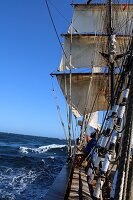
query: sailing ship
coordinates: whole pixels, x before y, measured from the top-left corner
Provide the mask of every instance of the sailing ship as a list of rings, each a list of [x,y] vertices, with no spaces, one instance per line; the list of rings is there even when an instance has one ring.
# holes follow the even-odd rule
[[[109,0],[95,4],[91,0],[84,3],[73,3],[72,6],[74,11],[72,20],[67,33],[63,34],[64,40],[62,59],[57,72],[53,73],[51,77],[56,77],[66,100],[67,107],[68,133],[66,136],[68,144],[68,160],[45,199],[51,200],[62,199],[74,200],[72,199],[101,200],[109,199],[114,200],[129,200],[133,199],[133,170],[132,151],[133,113],[133,4],[128,0],[124,3],[119,3],[119,1]],[[75,119],[80,128],[79,136],[75,136],[73,119]],[[62,123],[65,133],[64,123]],[[59,105],[57,107],[59,112]],[[75,142],[73,147],[73,140]]]

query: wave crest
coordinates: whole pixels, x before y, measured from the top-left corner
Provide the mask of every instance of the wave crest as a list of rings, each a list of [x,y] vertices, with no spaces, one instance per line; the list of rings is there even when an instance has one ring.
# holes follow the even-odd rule
[[[23,147],[25,146],[23,146],[19,148],[20,152],[23,153],[27,154],[31,152],[34,153],[44,153],[50,150],[55,149],[61,149],[65,147],[66,147],[66,145],[62,145],[52,144],[50,145],[45,146],[41,146],[37,148]]]

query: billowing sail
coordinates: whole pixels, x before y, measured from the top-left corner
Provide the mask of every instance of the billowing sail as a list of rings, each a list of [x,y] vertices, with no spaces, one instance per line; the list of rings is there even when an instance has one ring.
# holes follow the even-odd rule
[[[71,96],[72,106],[73,107],[78,111],[78,113],[82,115],[94,112],[100,110],[106,110],[108,106],[109,98],[109,90],[108,81],[109,83],[108,77],[107,75],[99,74],[72,74],[72,83],[71,88],[72,92]],[[69,103],[70,83],[70,78],[69,74],[60,74],[56,76],[58,77],[57,78],[63,93],[66,98],[67,102]]]
[[[103,67],[107,66],[108,62],[100,53],[108,53],[108,25],[107,27],[108,21],[108,13],[109,11],[105,4],[88,4],[90,5],[82,4],[74,4],[74,13],[72,23],[69,28],[68,33],[64,35],[64,50],[65,54],[63,54],[62,62],[59,68],[60,71],[72,68],[96,67]],[[129,41],[129,35],[132,33],[133,4],[129,7],[124,7],[120,4],[114,4],[112,10],[112,25],[114,29],[114,33],[116,36],[116,54],[121,54],[126,52]],[[121,66],[122,60],[120,59],[114,64]]]
[[[72,44],[71,42],[70,33],[69,35],[65,35],[65,39],[64,46],[65,55],[63,54],[62,62],[61,63],[59,67],[60,72],[61,71],[72,68],[76,68],[95,67],[103,67],[107,66],[108,60],[104,58],[101,54],[102,53],[108,53],[107,44],[108,46],[108,38],[107,36],[103,36],[85,35],[87,34],[81,35],[77,35],[79,34],[73,35]],[[129,42],[129,38],[127,37],[117,37],[116,50],[118,54],[123,53],[128,49],[126,48]],[[120,62],[119,65],[121,65]],[[71,62],[71,67],[70,65]]]
[[[71,107],[73,112],[75,116],[83,115],[97,111],[102,110],[106,110],[110,101],[110,96],[109,85],[110,81],[109,78],[109,74],[103,73],[106,67],[109,67],[109,48],[108,21],[108,8],[103,4],[74,4],[74,13],[72,23],[69,28],[68,33],[63,35],[64,37],[64,50],[62,58],[58,71],[65,71],[64,73],[57,75],[57,78],[64,95],[66,98],[68,104],[70,104],[70,86],[72,91],[71,98]],[[116,59],[114,63],[114,67],[120,67],[122,65],[123,57],[127,51],[128,44],[130,39],[129,34],[131,34],[131,19],[133,16],[132,12],[133,10],[133,5],[130,6],[130,10],[128,7],[123,8],[121,4],[114,4],[112,10],[112,21],[116,43],[114,47]],[[71,87],[70,82],[69,70],[77,68],[83,71],[85,67],[86,68],[92,68],[92,74],[87,73],[83,74],[72,74]],[[67,75],[65,73],[68,69]],[[119,14],[119,20],[117,19]]]
[[[52,74],[56,76],[69,108],[67,117],[68,121],[68,139],[68,146],[69,158],[72,159],[71,142],[72,133],[74,133],[72,113],[77,117],[81,116],[75,123],[80,126],[80,133],[75,145],[76,149],[75,163],[81,161],[83,167],[87,167],[88,182],[91,186],[93,193],[90,191],[86,192],[91,195],[85,196],[94,199],[117,199],[118,196],[126,197],[126,192],[125,184],[128,183],[128,172],[123,176],[124,172],[125,160],[128,167],[129,163],[130,165],[131,133],[130,128],[132,116],[128,105],[132,103],[132,97],[131,93],[132,87],[132,74],[133,34],[132,30],[133,26],[133,4],[126,5],[118,4],[113,4],[115,1],[109,1],[104,4],[95,4],[89,1],[88,4],[74,4],[74,13],[71,25],[68,30],[67,34],[63,34],[64,38],[63,54],[59,68],[57,73]],[[120,162],[116,162],[117,172],[114,174],[112,167],[112,161],[117,160],[118,156]],[[115,147],[122,145],[126,144],[126,146],[122,149],[121,156]],[[119,194],[115,194],[115,189],[122,190],[125,192]],[[85,157],[84,161],[78,156],[81,151]],[[123,167],[119,166],[119,165],[123,159]],[[103,121],[100,128],[98,121]],[[127,138],[128,133],[128,138],[127,145],[125,142],[125,138]],[[127,114],[126,124],[125,122],[125,114]],[[125,132],[120,130],[126,127]],[[78,180],[78,184],[76,188],[80,188]],[[109,184],[104,184],[105,182],[109,182],[111,180]],[[99,155],[99,148],[102,150]],[[98,119],[98,113],[100,113],[99,120]],[[129,153],[129,158],[127,158],[127,153]],[[119,184],[117,178],[119,174]],[[71,197],[71,193],[69,193],[68,197]],[[106,114],[102,111],[107,110]],[[98,173],[100,177],[96,177]],[[108,188],[111,192],[107,192]],[[81,194],[83,191],[81,187]],[[102,167],[101,164],[101,158],[102,160]]]
[[[74,7],[74,12],[72,20],[72,24],[69,29],[69,32],[71,32],[71,27],[73,33],[96,33],[94,32],[101,33],[107,33],[107,29],[108,19],[109,15],[108,14],[109,11],[107,6],[104,4],[88,4],[90,5],[82,4],[75,4]],[[117,32],[115,33],[120,34],[130,34],[131,32],[131,28],[132,22],[131,20],[133,16],[132,11],[133,13],[133,4],[131,5],[130,3],[130,7],[124,5],[118,4],[113,4],[112,7],[112,19],[113,27]],[[128,26],[128,30],[127,28]]]

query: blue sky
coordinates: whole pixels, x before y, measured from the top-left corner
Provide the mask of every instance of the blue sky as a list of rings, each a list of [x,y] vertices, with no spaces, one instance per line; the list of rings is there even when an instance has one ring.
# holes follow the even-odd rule
[[[60,63],[61,51],[53,29],[44,0],[0,0],[0,74],[0,131],[9,132],[13,132],[23,134],[27,134],[40,135],[54,137],[63,137],[62,129],[55,104],[51,87],[51,78],[49,74],[58,67],[59,61]],[[53,6],[50,6],[53,17],[59,33],[64,32],[67,30],[68,25],[64,19],[60,16]],[[66,0],[56,0],[56,5],[60,11],[61,10],[65,17],[69,20],[71,16],[71,10],[70,1]],[[64,99],[59,91],[58,93],[61,105]],[[55,3],[55,1],[51,0],[51,1]]]
[[[63,138],[63,134],[53,96],[51,84],[51,78],[49,74],[57,68],[59,64],[61,56],[61,49],[58,42],[47,11],[46,5],[44,0],[0,0],[0,131],[24,134],[38,135]],[[72,9],[70,5],[71,1],[69,0],[50,0],[70,22],[72,14]],[[65,33],[69,25],[50,3],[50,7],[58,33]],[[63,113],[65,112],[64,105],[64,99],[58,87],[57,88],[59,99]],[[86,2],[84,1],[73,1],[76,2]]]

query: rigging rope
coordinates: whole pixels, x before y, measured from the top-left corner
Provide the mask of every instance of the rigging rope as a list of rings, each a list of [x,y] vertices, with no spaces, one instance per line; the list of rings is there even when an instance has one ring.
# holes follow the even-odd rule
[[[52,24],[56,35],[61,48],[67,60],[67,57],[61,42],[56,28],[52,15],[48,4],[47,0],[45,0],[48,11]]]
[[[69,110],[69,122],[68,126],[69,134],[69,138],[67,138],[67,136],[64,124],[62,120],[61,114],[60,112],[60,108],[57,103],[57,108],[61,122],[65,135],[66,138],[68,142],[68,149],[69,147],[68,151],[70,158],[71,156],[71,120],[72,116],[71,112],[73,111],[70,110],[71,108]],[[47,0],[45,0],[45,1],[48,11],[53,27],[59,43],[61,48],[62,48],[63,54],[64,54],[66,59],[68,59],[65,52],[60,40],[55,24],[50,10]],[[71,77],[70,79],[70,108],[71,106]],[[56,95],[55,97],[55,101],[57,99]],[[70,61],[71,63],[71,59],[70,57]],[[70,70],[71,72],[71,68],[70,66]],[[55,92],[54,88],[53,91],[54,92]]]
[[[52,89],[54,96],[55,101],[58,113],[62,127],[65,135],[65,137],[68,143],[67,131],[66,133],[66,131],[64,123],[62,117],[60,107],[57,101],[57,97],[56,93],[53,82],[52,80]]]
[[[73,23],[72,21],[71,26],[72,24],[70,32],[71,36],[70,41],[70,62],[69,64],[70,68],[69,83],[70,84],[69,87],[69,121],[68,125],[69,135],[69,146],[70,150],[69,155],[70,159],[72,156],[72,148],[71,141],[72,143],[71,139],[72,140],[71,136],[72,138],[71,134],[72,128],[72,70],[71,72],[72,64],[72,33],[73,35],[72,31]]]
[[[65,20],[70,26],[70,22],[62,13],[55,5],[51,0],[48,1],[51,3],[51,4],[56,10],[60,15],[61,16],[65,19]]]
[[[123,182],[122,177],[123,177],[123,173],[125,173],[124,183],[123,200],[126,200],[127,190],[126,192],[127,188],[128,175],[129,167],[130,156],[131,146],[131,136],[133,128],[133,61],[132,61],[131,72],[131,82],[129,96],[128,102],[128,106],[126,120],[125,128],[122,145],[121,158],[120,156],[119,162],[118,175],[116,187],[115,196],[115,200],[120,200],[121,198],[121,187]],[[133,38],[132,36],[131,50],[130,55],[132,60],[133,53],[133,48],[132,44],[133,42]]]
[[[117,78],[115,86],[115,93],[114,97],[115,103],[116,104],[118,104],[120,97],[121,92],[123,87],[123,85],[125,81],[125,75],[127,74],[127,70],[125,66],[127,58],[126,54],[123,58],[121,69],[119,73],[120,77],[120,80],[119,77]],[[105,115],[105,117],[102,124],[101,129],[102,132],[103,127],[107,117],[110,106],[110,105],[109,103],[107,111]],[[130,49],[128,46],[126,52],[129,52],[130,50]],[[116,97],[117,95],[117,98],[115,98]],[[129,46],[131,46],[130,44]],[[119,78],[119,82],[118,80]],[[117,83],[118,81],[118,85]]]

